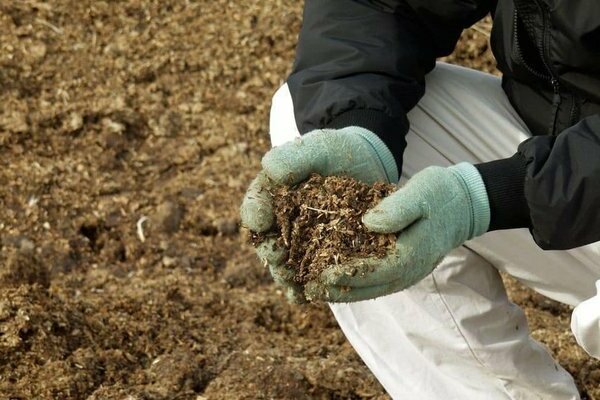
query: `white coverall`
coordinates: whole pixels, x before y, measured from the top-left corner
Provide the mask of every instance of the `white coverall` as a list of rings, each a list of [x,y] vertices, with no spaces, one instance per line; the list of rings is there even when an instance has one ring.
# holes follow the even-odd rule
[[[572,328],[580,344],[591,354],[600,357],[600,300],[595,287],[596,280],[600,291],[600,242],[568,251],[543,251],[535,244],[526,228],[491,232],[472,240],[449,254],[431,275],[412,288],[373,300],[346,304],[330,304],[331,308],[341,328],[362,359],[394,399],[449,400],[561,399],[580,399],[572,377],[552,359],[546,348],[531,338],[523,311],[508,300],[499,271],[508,273],[529,287],[552,299],[575,306]],[[501,87],[501,80],[491,75],[459,67],[439,63],[426,78],[426,95],[408,115],[411,126],[408,134],[401,183],[429,165],[447,166],[464,161],[478,163],[509,157],[515,153],[518,145],[530,135],[529,130],[511,106]],[[271,112],[270,131],[272,145],[277,146],[298,136],[289,89],[284,84],[274,96]]]

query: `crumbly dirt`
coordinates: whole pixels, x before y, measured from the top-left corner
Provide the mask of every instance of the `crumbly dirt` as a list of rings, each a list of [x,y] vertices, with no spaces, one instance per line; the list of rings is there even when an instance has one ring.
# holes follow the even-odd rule
[[[397,186],[378,182],[370,186],[346,176],[336,176],[324,177],[313,173],[305,182],[293,187],[280,186],[274,194],[274,207],[279,235],[278,241],[287,251],[288,257],[285,264],[296,271],[295,279],[300,285],[316,279],[323,270],[329,266],[347,261],[353,258],[383,257],[395,242],[396,236],[392,234],[377,234],[367,231],[360,220],[365,212],[395,190]]]
[[[301,18],[301,2],[278,0],[218,1],[149,0],[95,1],[90,0],[0,1],[0,246],[0,399],[385,399],[389,398],[349,345],[326,306],[293,307],[286,302],[239,233],[239,205],[247,185],[260,168],[259,160],[269,147],[267,131],[269,99],[289,71]],[[508,285],[513,298],[527,310],[533,335],[548,345],[555,356],[575,377],[585,397],[600,400],[600,365],[578,349],[568,329],[569,309],[544,299],[512,283]],[[487,55],[487,36],[470,29],[453,60],[484,68],[494,63]]]

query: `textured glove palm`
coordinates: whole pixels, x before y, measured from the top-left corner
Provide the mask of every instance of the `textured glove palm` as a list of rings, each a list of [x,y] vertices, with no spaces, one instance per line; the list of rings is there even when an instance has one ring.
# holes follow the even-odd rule
[[[466,241],[485,232],[489,226],[490,214],[485,187],[477,170],[471,164],[463,163],[449,168],[429,167],[418,173],[403,187],[385,199],[377,206],[364,215],[363,222],[369,230],[381,233],[399,233],[395,247],[384,259],[367,258],[329,267],[321,275],[318,281],[309,283],[306,288],[306,296],[311,299],[318,299],[333,302],[350,302],[370,299],[393,293],[414,285],[432,272],[446,254]]]
[[[392,155],[383,142],[374,133],[359,127],[348,127],[340,130],[319,130],[313,131],[293,141],[272,149],[263,157],[262,164],[263,169],[249,186],[242,204],[241,211],[242,224],[254,232],[266,232],[272,229],[275,222],[270,188],[275,184],[294,185],[308,178],[311,173],[317,173],[325,176],[334,175],[347,175],[369,184],[377,181],[398,182],[398,171]],[[285,289],[289,301],[296,302],[304,301],[303,291],[293,280],[294,273],[285,266],[284,261],[285,252],[277,246],[274,239],[267,239],[257,249],[258,256],[268,266],[275,281]]]

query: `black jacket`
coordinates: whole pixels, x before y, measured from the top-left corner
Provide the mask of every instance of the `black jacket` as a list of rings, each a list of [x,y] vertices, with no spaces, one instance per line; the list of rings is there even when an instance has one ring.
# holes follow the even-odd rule
[[[409,124],[405,114],[417,103],[424,93],[424,75],[434,68],[436,58],[451,53],[462,31],[489,13],[494,17],[492,44],[499,68],[503,73],[503,87],[513,105],[533,133],[533,137],[520,144],[517,153],[511,158],[477,165],[488,191],[492,213],[490,230],[529,227],[538,245],[545,249],[564,249],[576,247],[600,240],[600,41],[600,0],[305,0],[304,21],[298,44],[296,61],[288,82],[294,102],[296,120],[301,133],[324,127],[362,126],[378,134],[392,151],[400,168]]]

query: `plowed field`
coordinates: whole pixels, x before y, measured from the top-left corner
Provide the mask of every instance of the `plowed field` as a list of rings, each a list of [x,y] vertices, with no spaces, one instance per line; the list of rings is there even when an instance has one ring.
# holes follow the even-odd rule
[[[246,186],[259,169],[260,158],[269,147],[267,129],[270,96],[285,78],[292,62],[296,36],[301,23],[301,2],[278,0],[219,1],[149,0],[94,1],[88,0],[0,0],[0,399],[387,399],[386,393],[350,347],[326,306],[289,306],[240,234],[238,208]],[[561,363],[574,375],[584,396],[600,400],[600,362],[592,361],[575,343],[568,329],[570,310],[509,282],[512,298],[526,308],[534,336],[548,345]],[[493,72],[484,23],[466,32],[451,61]]]

